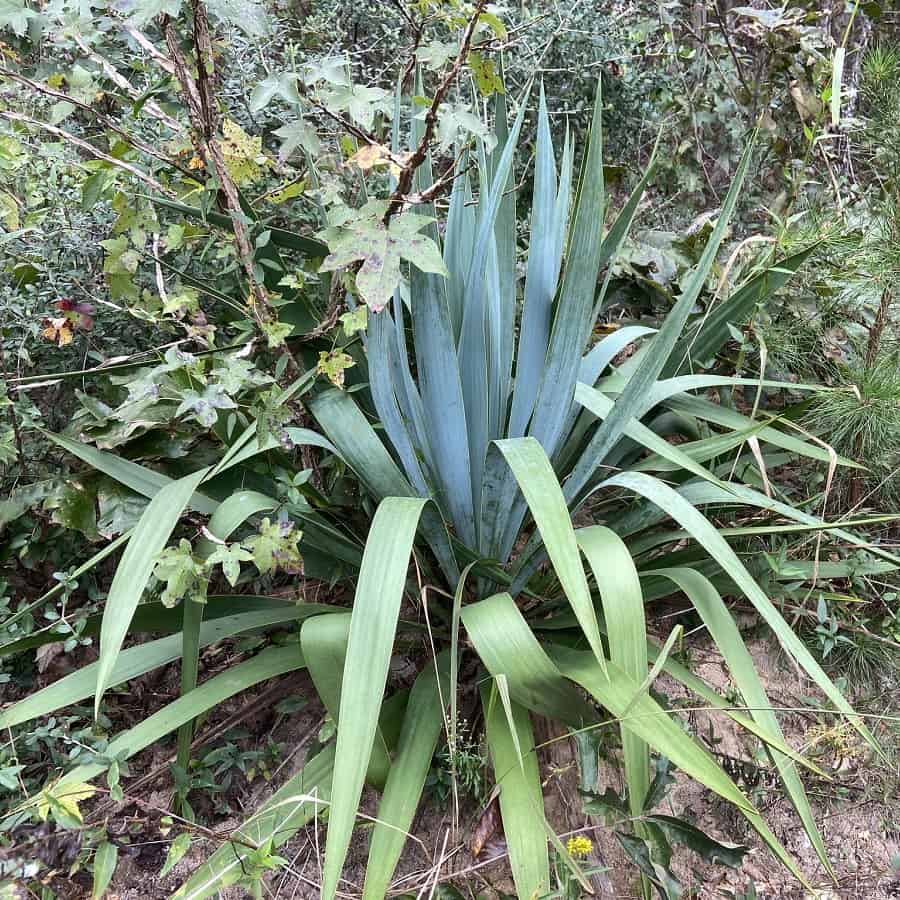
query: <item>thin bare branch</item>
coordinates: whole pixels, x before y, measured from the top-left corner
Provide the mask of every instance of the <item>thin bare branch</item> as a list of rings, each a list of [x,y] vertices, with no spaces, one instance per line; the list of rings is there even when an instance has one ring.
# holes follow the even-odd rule
[[[15,80],[35,92],[70,104],[88,112],[101,124],[106,128],[116,133],[136,149],[168,165],[178,169],[187,176],[194,177],[192,173],[178,165],[174,160],[134,136],[114,123],[111,119],[90,105],[72,96],[57,90],[45,84],[33,80],[4,67],[0,67],[0,75]]]
[[[83,150],[94,157],[126,171],[154,189],[168,197],[175,197],[174,193],[164,186],[152,176],[127,162],[108,155],[91,144],[63,129],[41,121],[24,114],[8,110],[0,110],[0,115],[10,121],[17,121],[40,129],[54,135],[67,142]]]
[[[476,25],[486,5],[487,0],[477,0],[475,7],[463,33],[459,51],[452,65],[438,86],[424,120],[425,126],[421,139],[415,149],[403,165],[395,189],[390,198],[384,221],[386,226],[390,219],[402,209],[405,204],[407,195],[411,193],[415,173],[425,160],[437,124],[439,107],[458,75],[467,57]]]

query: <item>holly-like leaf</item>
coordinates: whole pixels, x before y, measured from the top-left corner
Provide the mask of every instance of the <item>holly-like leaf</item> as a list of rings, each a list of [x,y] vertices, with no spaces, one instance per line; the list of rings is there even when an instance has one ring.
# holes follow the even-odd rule
[[[358,124],[367,130],[372,128],[376,111],[389,113],[392,101],[389,93],[384,89],[359,85],[338,85],[332,89],[324,92],[322,98],[326,107],[333,112],[347,111],[352,119]]]
[[[278,568],[291,572],[302,572],[302,560],[297,545],[303,534],[288,521],[272,523],[268,518],[263,518],[258,535],[247,539],[243,543],[252,553],[253,562],[262,575]]]
[[[415,54],[419,62],[424,63],[427,69],[434,71],[441,69],[446,64],[449,59],[457,54],[458,50],[457,46],[451,43],[447,43],[436,40],[432,40],[429,44],[419,48]]]
[[[321,151],[321,142],[314,128],[301,118],[282,126],[273,132],[282,141],[278,156],[281,162],[288,160],[294,151],[299,147],[305,150],[311,155],[316,156]]]
[[[258,38],[263,37],[271,33],[271,18],[268,10],[265,5],[254,0],[208,0],[207,5],[211,13],[219,20],[239,28],[250,37]]]
[[[219,360],[211,375],[228,395],[235,395],[244,388],[271,383],[272,378],[257,370],[253,362],[239,355],[241,350]]]
[[[355,365],[353,358],[344,352],[337,350],[329,351],[320,351],[317,367],[317,372],[327,377],[331,383],[337,387],[342,388],[345,380],[345,370]]]
[[[290,335],[293,330],[293,326],[289,323],[282,323],[278,321],[267,321],[261,323],[261,328],[265,334],[267,339],[267,345],[269,349],[275,349],[284,344],[286,338]]]
[[[276,386],[269,390],[260,392],[259,401],[253,411],[253,415],[256,421],[256,427],[257,441],[261,447],[270,436],[276,438],[287,450],[293,445],[285,426],[292,419],[292,413],[287,404],[280,402],[281,390]]]
[[[182,395],[182,400],[176,411],[176,417],[189,411],[193,413],[200,423],[206,427],[211,427],[216,423],[218,416],[217,410],[236,408],[237,404],[225,391],[221,384],[215,383],[206,386],[202,395],[193,390],[187,390]]]
[[[221,564],[223,573],[231,586],[235,586],[240,574],[240,563],[254,560],[254,555],[239,543],[235,543],[218,545],[206,559],[207,566],[211,567],[217,564]]]
[[[0,31],[7,29],[11,30],[15,35],[20,37],[26,34],[29,20],[38,17],[38,13],[26,4],[25,0],[0,0]]]
[[[479,25],[487,25],[496,37],[502,40],[506,38],[508,34],[507,28],[499,17],[494,13],[487,11],[482,11],[479,17]]]
[[[95,793],[95,788],[85,783],[76,783],[62,784],[56,782],[45,787],[35,799],[38,816],[45,822],[51,814],[56,822],[66,828],[77,828],[84,822],[79,806],[79,802],[91,798]]]
[[[19,779],[19,774],[25,767],[22,765],[11,765],[0,769],[0,788],[11,791],[18,791],[20,786]]]
[[[492,152],[497,142],[496,136],[484,121],[471,111],[467,105],[462,103],[455,104],[441,104],[438,117],[437,132],[441,152],[446,152],[459,140],[461,135],[465,139],[470,135],[477,137],[484,142],[486,152]],[[423,120],[427,114],[427,110],[423,110],[415,117]]]
[[[154,572],[154,578],[167,584],[161,596],[161,601],[165,607],[173,607],[182,598],[188,596],[198,602],[205,602],[208,581],[203,562],[194,556],[190,542],[182,538],[177,547],[166,548],[159,556]]]
[[[130,20],[134,25],[141,27],[160,15],[166,15],[176,19],[179,15],[182,5],[181,0],[138,0],[128,5],[132,11]]]
[[[180,285],[179,288],[168,293],[163,304],[162,312],[164,315],[175,314],[182,316],[188,313],[197,312],[199,309],[199,296],[197,290],[187,285]]]
[[[100,241],[100,246],[107,251],[103,269],[104,273],[111,274],[126,274],[130,275],[136,272],[140,259],[139,253],[130,247],[128,236],[122,235],[118,237]]]
[[[349,212],[349,219],[327,229],[322,234],[331,251],[320,267],[320,271],[333,271],[359,261],[363,262],[356,276],[356,284],[361,296],[373,311],[377,312],[387,304],[401,280],[401,260],[406,259],[422,271],[448,275],[439,250],[432,239],[418,232],[431,221],[428,217],[412,213],[404,213],[392,219],[386,228],[382,220],[387,208],[386,201],[370,201],[356,213]]]
[[[331,57],[308,63],[304,67],[304,82],[308,85],[312,85],[322,81],[335,85],[349,86],[350,82],[348,71],[348,60],[344,57]]]
[[[670,840],[681,842],[698,854],[706,861],[715,864],[720,863],[733,868],[739,868],[749,848],[744,845],[720,842],[683,819],[664,815],[651,815],[646,817],[647,821],[659,826]]]
[[[8,231],[16,231],[20,226],[20,221],[18,204],[13,195],[0,189],[0,225]]]
[[[345,336],[349,337],[358,332],[363,330],[367,327],[368,309],[365,305],[359,305],[353,310],[343,314],[339,317]]]
[[[274,73],[258,83],[251,94],[250,103],[250,112],[257,112],[263,109],[277,96],[289,104],[299,104],[301,100],[297,87],[298,75],[291,72],[278,74]]]

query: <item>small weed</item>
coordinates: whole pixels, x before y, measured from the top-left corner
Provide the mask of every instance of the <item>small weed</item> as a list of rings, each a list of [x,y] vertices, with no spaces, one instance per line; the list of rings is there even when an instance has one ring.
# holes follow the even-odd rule
[[[472,799],[476,804],[484,804],[487,795],[485,775],[487,768],[487,753],[481,735],[474,734],[470,725],[466,720],[460,719],[457,729],[455,754],[447,744],[441,746],[435,755],[433,767],[426,780],[426,788],[436,805],[443,805],[451,798],[454,772],[460,794]]]

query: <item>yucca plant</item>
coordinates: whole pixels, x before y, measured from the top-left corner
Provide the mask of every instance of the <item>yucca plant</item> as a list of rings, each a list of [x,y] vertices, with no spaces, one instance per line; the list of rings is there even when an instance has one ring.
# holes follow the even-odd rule
[[[863,544],[853,535],[774,498],[766,469],[798,455],[830,464],[830,451],[778,427],[777,418],[756,412],[750,416],[691,392],[712,388],[780,388],[779,383],[688,373],[692,360],[709,360],[728,336],[728,322],[740,322],[806,258],[801,253],[758,275],[686,331],[686,324],[705,287],[751,159],[745,154],[699,265],[660,328],[625,327],[589,347],[614,259],[639,206],[652,166],[606,231],[599,99],[576,190],[572,191],[574,151],[567,137],[558,169],[544,99],[540,101],[529,247],[521,315],[517,311],[514,155],[526,103],[507,134],[503,97],[496,110],[497,149],[477,152],[478,200],[465,173],[455,180],[443,240],[435,224],[430,237],[441,246],[447,276],[410,269],[408,305],[397,293],[390,308],[370,316],[367,337],[369,397],[383,429],[383,439],[366,414],[366,394],[314,389],[311,376],[299,379],[283,398],[302,395],[328,440],[306,429],[289,430],[294,443],[318,446],[342,459],[378,505],[360,562],[351,543],[316,512],[304,516],[310,545],[359,566],[352,609],[242,597],[208,597],[205,608],[186,598],[182,612],[140,602],[158,557],[186,508],[210,516],[207,532],[218,542],[278,502],[260,491],[241,491],[217,500],[216,480],[280,448],[275,438],[259,443],[253,424],[231,445],[218,465],[176,480],[65,438],[62,446],[152,500],[136,528],[97,556],[126,545],[101,619],[99,661],[0,713],[0,727],[12,726],[94,694],[97,709],[108,688],[181,657],[184,695],[112,741],[104,757],[78,768],[48,788],[55,798],[82,785],[178,728],[180,762],[187,761],[193,719],[231,695],[283,672],[305,667],[338,727],[336,742],[319,752],[190,877],[176,896],[196,900],[270,866],[273,850],[316,816],[328,816],[322,897],[335,896],[366,781],[380,790],[363,897],[385,897],[416,811],[434,751],[443,734],[454,749],[461,654],[479,659],[482,709],[517,893],[528,899],[551,891],[548,842],[584,880],[545,818],[530,715],[546,716],[585,734],[611,719],[620,726],[630,809],[639,835],[661,828],[646,805],[651,747],[736,807],[798,880],[807,880],[748,799],[704,749],[649,694],[657,673],[663,670],[762,741],[827,872],[831,870],[798,770],[821,771],[787,744],[722,592],[744,595],[831,704],[875,747],[868,730],[758,585],[728,541],[776,530],[827,529],[848,543]],[[688,597],[723,655],[746,710],[730,703],[647,636],[647,603],[677,591]],[[436,651],[410,689],[385,698],[390,660],[398,634],[410,559],[419,538],[416,561],[445,583],[449,600],[432,635]],[[227,636],[301,621],[299,645],[272,647],[197,686],[198,648]],[[754,524],[717,529],[700,510],[753,511]],[[130,631],[182,631],[122,650]],[[571,515],[590,499],[595,524],[575,529]],[[612,366],[620,352],[635,341],[642,344],[623,366]],[[419,171],[419,190],[429,188],[428,166]],[[676,445],[666,438],[676,430],[692,439]]]

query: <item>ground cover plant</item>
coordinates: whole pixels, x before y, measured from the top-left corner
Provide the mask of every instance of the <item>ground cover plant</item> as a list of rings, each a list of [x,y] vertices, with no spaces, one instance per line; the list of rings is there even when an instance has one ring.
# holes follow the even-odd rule
[[[877,767],[889,765],[891,717],[864,716],[829,662],[851,640],[832,612],[844,599],[821,584],[892,576],[898,557],[870,535],[893,519],[872,509],[834,514],[832,482],[864,472],[854,441],[828,442],[848,393],[816,372],[771,371],[752,327],[820,251],[821,238],[772,243],[773,252],[737,266],[731,230],[770,136],[748,121],[718,210],[657,256],[672,271],[663,279],[641,254],[653,238],[654,202],[673,174],[662,129],[626,190],[605,156],[604,79],[595,79],[590,112],[565,125],[552,111],[542,78],[504,78],[509,26],[486,4],[395,4],[414,45],[377,83],[358,78],[350,56],[311,52],[263,8],[197,4],[108,10],[96,25],[66,6],[41,13],[15,3],[4,14],[16,60],[48,36],[72,55],[61,76],[39,55],[6,74],[9,165],[29,191],[36,177],[23,149],[42,131],[84,154],[80,206],[108,230],[90,275],[120,322],[129,316],[149,329],[113,354],[88,343],[95,307],[81,297],[59,300],[40,324],[42,339],[60,352],[82,340],[98,365],[10,376],[6,465],[23,466],[31,446],[51,454],[17,476],[3,507],[7,558],[55,579],[38,593],[14,570],[0,650],[14,698],[0,712],[6,734],[3,875],[10,890],[59,890],[58,873],[89,865],[94,896],[108,891],[131,842],[109,811],[140,802],[168,845],[163,874],[183,864],[173,896],[198,900],[236,884],[252,894],[277,893],[291,839],[308,827],[317,834],[314,895],[388,896],[405,853],[417,852],[420,810],[442,803],[456,835],[466,803],[478,805],[478,829],[501,833],[517,897],[589,895],[604,870],[586,836],[560,834],[545,806],[548,746],[572,741],[584,815],[605,815],[631,869],[634,895],[682,896],[681,854],[740,870],[749,846],[709,832],[704,816],[674,816],[672,784],[691,780],[730,807],[799,889],[820,889],[838,877],[809,796],[834,777],[812,751],[838,733]],[[691,723],[698,709],[745,736],[813,849],[801,862],[766,817],[760,795]],[[736,614],[740,605],[808,684],[825,724],[812,744],[795,741]],[[11,291],[40,297],[37,246],[46,222],[10,193]],[[325,716],[304,759],[268,798],[234,804],[234,785],[269,776],[306,743],[274,733],[285,718],[313,703]],[[281,700],[267,741],[250,746],[217,711],[286,683],[304,685],[300,701]],[[250,91],[222,75],[225,37],[246,49],[285,42]],[[161,751],[172,788],[164,806],[137,798],[131,765]],[[122,721],[123,689],[167,673],[175,678],[149,707]],[[691,664],[684,633],[696,624],[727,673],[725,686]],[[67,427],[43,419],[38,405],[47,382],[72,405]],[[34,842],[51,833],[59,845],[52,863],[35,858]],[[368,849],[350,882],[347,853],[360,837]],[[675,600],[688,605],[672,628],[664,609]],[[622,770],[618,788],[599,775],[606,762]],[[829,89],[840,92],[840,45]],[[40,677],[60,659],[61,678]]]

